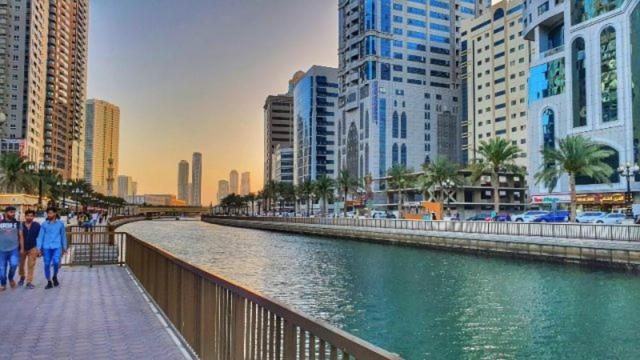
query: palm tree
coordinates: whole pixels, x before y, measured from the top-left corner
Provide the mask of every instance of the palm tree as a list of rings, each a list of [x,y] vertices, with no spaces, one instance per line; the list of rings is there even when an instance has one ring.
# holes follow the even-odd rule
[[[322,215],[326,217],[327,208],[327,204],[328,200],[332,197],[334,190],[334,180],[330,178],[325,175],[320,175],[322,176],[318,177],[314,184],[314,193],[318,199],[321,199],[322,203]]]
[[[493,188],[494,210],[497,214],[500,210],[499,179],[499,173],[510,173],[522,175],[523,171],[520,167],[515,164],[516,160],[521,157],[522,151],[519,147],[504,139],[497,137],[489,140],[481,142],[477,152],[480,157],[471,165],[472,174],[471,179],[475,183],[483,174],[489,174],[491,178],[491,184]]]
[[[389,168],[388,173],[387,172],[388,177],[387,181],[389,189],[397,191],[399,196],[398,205],[398,210],[400,217],[402,217],[404,200],[404,191],[414,184],[415,179],[413,175],[413,170],[409,169],[405,166],[401,164],[394,164],[390,170]]]
[[[255,202],[257,199],[258,198],[255,193],[248,193],[244,198],[245,201],[251,204],[251,215],[254,216],[255,214],[255,208],[254,206]]]
[[[336,185],[340,188],[343,198],[343,203],[344,201],[343,208],[345,218],[347,213],[347,208],[346,203],[349,192],[354,190],[358,186],[358,182],[356,178],[351,176],[351,175],[347,169],[340,170],[340,172],[336,181]]]
[[[431,163],[427,163],[423,165],[423,175],[419,177],[418,182],[420,188],[426,200],[427,191],[437,191],[436,200],[441,201],[445,201],[445,191],[452,186],[456,187],[461,185],[462,180],[459,174],[460,167],[458,163],[452,162],[445,158],[439,158]]]
[[[578,135],[576,136],[569,136],[559,141],[558,148],[545,147],[542,151],[543,163],[540,169],[534,176],[537,184],[541,182],[552,192],[561,176],[566,173],[569,177],[570,197],[570,220],[573,222],[576,218],[576,176],[585,176],[590,178],[599,183],[606,183],[611,182],[609,178],[614,170],[604,161],[614,153],[605,149],[600,145],[587,138]]]
[[[288,204],[292,203],[295,199],[295,191],[294,187],[292,183],[284,182],[278,182],[277,185],[277,197],[280,202],[280,212]]]
[[[311,214],[313,204],[312,201],[312,197],[315,191],[315,182],[307,180],[299,185],[300,189],[299,191],[301,196],[301,198],[305,200],[307,212],[307,216],[310,216]]]
[[[6,153],[1,155],[0,156],[0,188],[4,192],[8,193],[25,192],[30,193],[33,191],[35,182],[34,181],[33,173],[29,169],[30,163],[24,158],[15,153]]]

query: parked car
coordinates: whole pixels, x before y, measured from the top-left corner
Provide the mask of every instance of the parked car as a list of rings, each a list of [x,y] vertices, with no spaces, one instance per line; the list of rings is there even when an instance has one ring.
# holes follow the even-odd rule
[[[548,223],[567,222],[569,219],[569,211],[553,211],[535,218],[532,222]]]
[[[577,215],[576,220],[576,222],[581,223],[594,223],[600,218],[607,214],[605,212],[595,211],[586,211],[588,212],[583,212]]]
[[[513,220],[513,221],[520,222],[531,222],[538,217],[549,213],[549,211],[539,210],[531,210],[520,214],[514,215]]]
[[[490,214],[488,213],[479,213],[481,214],[477,214],[466,219],[466,221],[486,221],[490,218]]]
[[[625,222],[626,216],[627,215],[620,213],[610,213],[602,216],[596,220],[595,219],[595,223],[600,224],[622,224],[624,220]]]
[[[506,213],[500,213],[502,214],[498,214],[495,219],[493,219],[494,221],[501,222],[508,222],[512,221],[510,214]]]

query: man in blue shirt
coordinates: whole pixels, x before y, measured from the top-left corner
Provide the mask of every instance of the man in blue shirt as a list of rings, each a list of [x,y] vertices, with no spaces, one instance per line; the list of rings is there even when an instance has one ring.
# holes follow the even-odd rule
[[[57,276],[60,264],[61,256],[66,253],[67,248],[66,229],[64,223],[57,218],[57,209],[50,206],[47,210],[47,218],[41,226],[39,234],[37,238],[37,247],[44,259],[44,271],[47,282],[45,289],[50,289],[55,286],[60,285]],[[53,264],[53,279],[51,276],[51,267]]]
[[[20,222],[16,220],[15,215],[16,211],[15,207],[9,206],[5,210],[5,215],[4,219],[0,221],[0,291],[6,290],[7,280],[12,288],[15,288],[16,284],[14,280],[15,272],[18,266],[20,254],[24,251],[24,245]],[[7,263],[9,268],[7,272]]]
[[[26,275],[26,289],[35,289],[34,285],[32,284],[36,262],[38,256],[37,239],[40,229],[40,224],[34,220],[35,216],[35,211],[31,210],[27,210],[25,213],[25,221],[22,225],[22,230],[24,241],[24,253],[21,254],[19,268],[20,280],[18,285],[23,287],[25,280]],[[25,263],[27,266],[27,270],[25,274]]]

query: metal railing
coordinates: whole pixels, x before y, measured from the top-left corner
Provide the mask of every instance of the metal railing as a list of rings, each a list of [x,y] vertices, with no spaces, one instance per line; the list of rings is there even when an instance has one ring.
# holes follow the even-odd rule
[[[125,261],[126,238],[127,234],[119,232],[105,232],[90,231],[74,232],[67,232],[68,250],[61,260],[62,265],[86,265],[91,267],[94,265],[124,265]]]
[[[282,304],[264,297],[255,292],[179,259],[159,248],[127,235],[126,264],[196,353],[203,359],[363,359],[371,360],[388,359],[400,359],[397,355],[389,353],[345,332],[323,322],[314,320]]]
[[[638,241],[640,241],[640,225],[619,225],[572,223],[533,223],[511,222],[463,221],[431,221],[384,219],[332,218],[284,217],[227,217],[223,216],[214,218],[247,220],[319,225],[378,228],[385,229],[407,229],[412,230],[469,233],[477,233],[499,235],[539,237],[552,237],[587,240]]]

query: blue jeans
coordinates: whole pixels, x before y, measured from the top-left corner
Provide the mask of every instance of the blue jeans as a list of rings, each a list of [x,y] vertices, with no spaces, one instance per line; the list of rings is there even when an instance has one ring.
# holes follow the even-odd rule
[[[18,248],[10,251],[0,251],[0,284],[2,287],[6,286],[8,280],[13,280],[19,261],[20,254]],[[8,275],[7,273],[7,265],[9,265]]]
[[[48,281],[51,280],[51,265],[53,265],[53,277],[57,276],[60,264],[61,255],[62,251],[61,248],[56,248],[52,249],[42,249],[42,253],[44,261],[44,269],[45,277]]]

